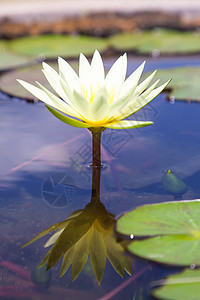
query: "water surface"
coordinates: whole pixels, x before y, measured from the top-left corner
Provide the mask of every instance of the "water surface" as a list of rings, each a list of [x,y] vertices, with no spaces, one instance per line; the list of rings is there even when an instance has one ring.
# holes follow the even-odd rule
[[[74,211],[83,207],[90,201],[91,193],[91,171],[88,166],[91,162],[91,136],[87,130],[74,128],[62,123],[49,113],[42,103],[34,104],[29,104],[21,100],[11,99],[0,93],[0,155],[1,159],[0,180],[0,221],[1,231],[0,242],[1,246],[0,253],[1,263],[6,261],[10,267],[0,267],[0,271],[3,278],[0,289],[8,285],[13,287],[20,282],[22,269],[26,269],[28,273],[33,271],[46,252],[44,246],[46,239],[42,239],[22,250],[20,246],[44,229],[57,222],[64,220]],[[168,201],[172,201],[175,197],[164,190],[161,184],[161,178],[169,168],[188,185],[188,190],[181,198],[186,199],[194,199],[199,198],[200,156],[200,105],[196,103],[189,103],[177,101],[173,104],[166,100],[164,92],[132,118],[139,120],[151,120],[155,124],[145,128],[120,131],[106,130],[102,136],[102,155],[103,167],[101,179],[101,199],[107,210],[117,216],[142,204]],[[88,263],[79,277],[73,283],[71,279],[71,268],[60,280],[59,275],[60,262],[51,270],[52,276],[50,287],[58,298],[66,294],[66,299],[98,299],[117,287],[128,279],[128,275],[123,279],[115,272],[108,262],[101,285],[99,286]],[[145,299],[149,299],[147,294],[148,287],[147,283],[156,278],[163,277],[170,270],[152,264],[152,269],[145,270],[138,280],[131,283],[115,295],[112,299],[132,299],[136,292],[139,300],[140,293],[144,293]],[[159,68],[192,65],[200,65],[200,57],[186,57],[176,58],[149,59],[145,70],[149,71]],[[53,299],[47,290],[38,290],[37,294],[25,286],[24,291],[25,298],[32,299],[48,299]],[[141,271],[148,264],[133,258],[133,269],[134,275]],[[142,58],[129,59],[128,73],[132,72],[143,60]],[[53,201],[47,194],[52,187],[50,183],[53,177],[54,184],[54,194],[60,196],[65,193],[61,200]],[[60,178],[65,178],[74,189],[66,191],[66,187],[59,183]],[[7,295],[12,299],[22,299],[22,291],[13,295],[9,290]],[[18,273],[14,271],[13,264],[17,264],[19,268]],[[108,60],[105,64],[108,68],[113,60]]]

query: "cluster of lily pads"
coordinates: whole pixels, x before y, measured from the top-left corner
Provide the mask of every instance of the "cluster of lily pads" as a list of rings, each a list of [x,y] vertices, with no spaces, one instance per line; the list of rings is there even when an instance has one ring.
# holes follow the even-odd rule
[[[28,56],[36,57],[40,54],[44,54],[46,58],[54,58],[58,56],[58,54],[63,57],[77,57],[81,51],[86,55],[92,55],[95,49],[97,49],[102,52],[112,48],[114,50],[119,52],[130,51],[139,54],[153,54],[153,56],[165,54],[165,55],[176,54],[185,54],[200,53],[200,36],[199,32],[181,32],[172,30],[160,29],[148,31],[136,31],[128,33],[121,33],[110,37],[104,38],[87,36],[71,35],[73,36],[61,35],[57,35],[53,34],[36,36],[20,38],[9,41],[1,41],[1,43],[11,51]]]
[[[198,299],[200,291],[200,271],[195,268],[200,266],[200,221],[199,217],[200,205],[200,200],[192,200],[190,201],[178,201],[147,205],[141,206],[125,214],[118,219],[116,227],[117,232],[125,236],[131,237],[132,241],[127,248],[129,252],[135,255],[148,260],[164,264],[183,267],[188,267],[184,272],[171,276],[165,280],[161,280],[152,284],[156,287],[152,292],[155,297],[161,299],[189,299]]]

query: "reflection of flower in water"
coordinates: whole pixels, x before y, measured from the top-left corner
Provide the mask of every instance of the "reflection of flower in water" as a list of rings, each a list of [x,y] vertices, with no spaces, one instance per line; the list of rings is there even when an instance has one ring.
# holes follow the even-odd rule
[[[129,258],[125,256],[123,247],[120,243],[116,241],[113,230],[113,226],[115,222],[114,216],[107,212],[103,204],[99,201],[95,201],[95,197],[83,210],[79,210],[75,212],[68,218],[65,221],[58,223],[43,231],[24,246],[28,245],[50,232],[56,231],[53,236],[49,239],[45,245],[45,247],[53,246],[51,248],[43,259],[40,266],[42,266],[47,263],[47,271],[52,267],[63,257],[60,275],[63,276],[68,269],[72,264],[72,276],[73,280],[76,279],[84,267],[87,261],[89,255],[93,270],[99,284],[100,284],[104,273],[107,257],[110,262],[117,273],[118,272],[123,278],[125,269],[131,276],[131,263]]]

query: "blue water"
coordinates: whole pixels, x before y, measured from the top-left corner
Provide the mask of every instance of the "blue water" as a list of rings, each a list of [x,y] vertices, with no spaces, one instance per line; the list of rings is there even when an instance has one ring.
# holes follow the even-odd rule
[[[67,218],[73,211],[83,208],[90,201],[91,193],[91,171],[89,167],[91,160],[91,136],[86,129],[78,129],[65,125],[48,112],[42,103],[34,104],[29,104],[22,100],[11,99],[0,93],[0,155],[1,159],[0,178],[0,224],[1,228],[0,243],[0,273],[3,277],[0,287],[0,296],[2,286],[15,286],[21,277],[20,273],[1,266],[1,261],[17,265],[31,273],[46,253],[44,246],[46,237],[21,250],[21,246],[44,229]],[[173,195],[168,194],[162,187],[161,178],[169,168],[188,185],[188,190],[181,198],[186,199],[192,199],[199,198],[200,156],[200,105],[196,103],[189,103],[177,101],[173,104],[166,100],[166,94],[161,94],[149,105],[136,115],[137,119],[154,121],[154,125],[138,130],[134,129],[121,131],[106,130],[103,134],[102,139],[103,150],[102,154],[101,199],[107,210],[117,216],[142,204],[169,201],[174,199]],[[52,275],[50,287],[60,300],[66,292],[66,299],[98,299],[114,289],[128,279],[128,275],[123,279],[115,272],[109,263],[107,263],[102,283],[98,285],[89,263],[75,282],[71,281],[71,268],[60,280],[59,275],[60,263],[51,269]],[[134,275],[144,267],[149,266],[139,278],[128,285],[115,295],[112,299],[132,299],[137,293],[138,300],[141,292],[147,300],[148,283],[156,278],[160,278],[174,270],[146,263],[133,258],[133,265]],[[149,59],[145,70],[149,71],[158,68],[192,65],[200,65],[200,57],[182,58]],[[40,290],[35,293],[32,288],[25,287],[27,299],[55,299],[48,291]],[[130,73],[142,62],[143,58],[129,59],[128,73]],[[10,295],[10,299],[23,299],[21,294]],[[107,67],[111,65],[111,60],[106,62]]]

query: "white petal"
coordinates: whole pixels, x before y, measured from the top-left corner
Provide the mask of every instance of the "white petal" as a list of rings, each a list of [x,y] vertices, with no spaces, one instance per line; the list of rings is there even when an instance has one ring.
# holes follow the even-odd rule
[[[81,88],[81,93],[88,101],[91,97],[91,67],[86,57],[81,53],[80,55],[79,64],[79,73]]]
[[[60,100],[55,100],[55,98],[48,96],[51,94],[48,94],[43,90],[32,85],[26,82],[21,80],[17,80],[20,84],[37,98],[47,104],[64,113],[69,115],[74,116],[75,116],[75,113],[78,118],[78,115],[69,107],[70,106],[61,100],[62,99],[57,98]],[[50,93],[49,90],[48,92]],[[54,96],[56,97],[55,94]]]
[[[136,87],[138,88],[136,88],[133,96],[127,104],[121,109],[119,113],[114,119],[119,119],[126,118],[122,116],[127,114],[128,113],[126,112],[130,110],[130,106],[131,108],[138,97],[145,89],[149,84],[155,75],[156,71],[154,71],[151,75],[146,78],[141,84]]]
[[[129,102],[130,98],[130,96],[128,92],[127,94],[122,97],[120,97],[112,103],[109,106],[109,110],[107,115],[106,116],[107,119],[112,119],[114,116],[114,120],[117,113],[117,115],[121,115],[121,112],[124,106]]]
[[[104,83],[104,75],[105,77],[104,71],[104,67],[102,59],[99,52],[96,50],[94,54],[91,62],[92,74],[92,83],[95,89],[96,88],[101,88]]]
[[[73,103],[76,109],[82,117],[86,120],[88,120],[90,109],[90,105],[88,101],[79,93],[75,90],[74,89],[73,96]]]
[[[66,101],[68,100],[65,93],[64,92],[62,87],[60,83],[60,77],[56,71],[51,67],[45,63],[43,63],[43,67],[44,69],[42,70],[46,78],[52,87],[61,98]]]
[[[150,99],[149,99],[148,95],[149,97],[150,94],[154,89],[157,85],[160,80],[158,80],[152,85],[144,92],[137,98],[133,104],[137,102],[140,103],[141,108],[142,107],[148,103]]]
[[[158,80],[148,89],[139,97],[138,97],[132,105],[130,105],[129,110],[123,112],[123,117],[124,118],[128,117],[140,110],[143,107],[153,100],[157,95],[161,93],[168,84],[170,81],[170,80],[165,83],[159,87],[155,89],[154,88],[157,84],[160,81]],[[121,119],[122,119],[122,118],[118,118],[118,120]]]
[[[107,115],[108,107],[108,95],[107,91],[105,87],[103,87],[100,89],[99,90],[94,98],[93,103],[91,106],[90,115],[90,120],[94,122],[96,121],[100,121],[105,118],[106,113]]]
[[[137,86],[142,73],[146,62],[145,61],[129,76],[123,84],[121,88],[120,95],[121,96],[122,96],[128,93],[128,92],[133,95],[134,92]]]
[[[74,89],[80,92],[80,81],[78,76],[71,66],[63,59],[60,57],[59,56],[58,61],[60,75],[66,82],[73,92]]]
[[[153,100],[156,96],[162,92],[169,83],[171,80],[171,79],[169,80],[159,87],[153,90],[146,98],[148,102]]]
[[[73,103],[73,90],[72,92],[69,86],[66,81],[64,81],[60,76],[60,83],[66,95],[68,100],[67,99],[68,104],[74,108],[75,108],[74,104]]]
[[[138,85],[135,91],[135,95],[137,95],[137,96],[141,94],[148,86],[150,82],[151,82],[157,71],[156,69],[152,74],[147,77],[142,83]]]
[[[110,105],[109,110],[108,119],[115,116],[118,112],[120,115],[120,113],[125,105],[130,101],[134,94],[134,92],[136,88],[141,75],[144,68],[145,62],[143,62],[130,76],[124,83],[122,86],[122,93],[120,90],[120,95],[118,99],[117,99]]]
[[[105,85],[108,92],[109,93],[111,93],[119,90],[124,81],[126,76],[127,66],[127,58],[126,54],[117,59],[117,60],[113,65],[109,71],[105,79]]]
[[[65,102],[59,98],[49,91],[43,86],[38,82],[36,82],[39,86],[49,97],[52,101],[52,103],[53,103],[59,107],[59,110],[64,112],[69,115],[73,116],[80,119],[81,117],[72,107],[66,104],[66,102]]]
[[[37,87],[36,87],[29,83],[19,79],[16,80],[27,90],[32,94],[38,99],[44,102],[45,102],[45,103],[50,101],[49,97],[46,94],[46,93]]]
[[[121,115],[118,114],[118,117],[115,116],[114,120],[120,120],[124,119],[133,114],[140,109],[150,102],[147,98],[147,97],[156,86],[158,84],[159,80],[158,80],[144,92],[138,97],[133,101],[129,102],[127,106],[122,109],[121,110]]]

